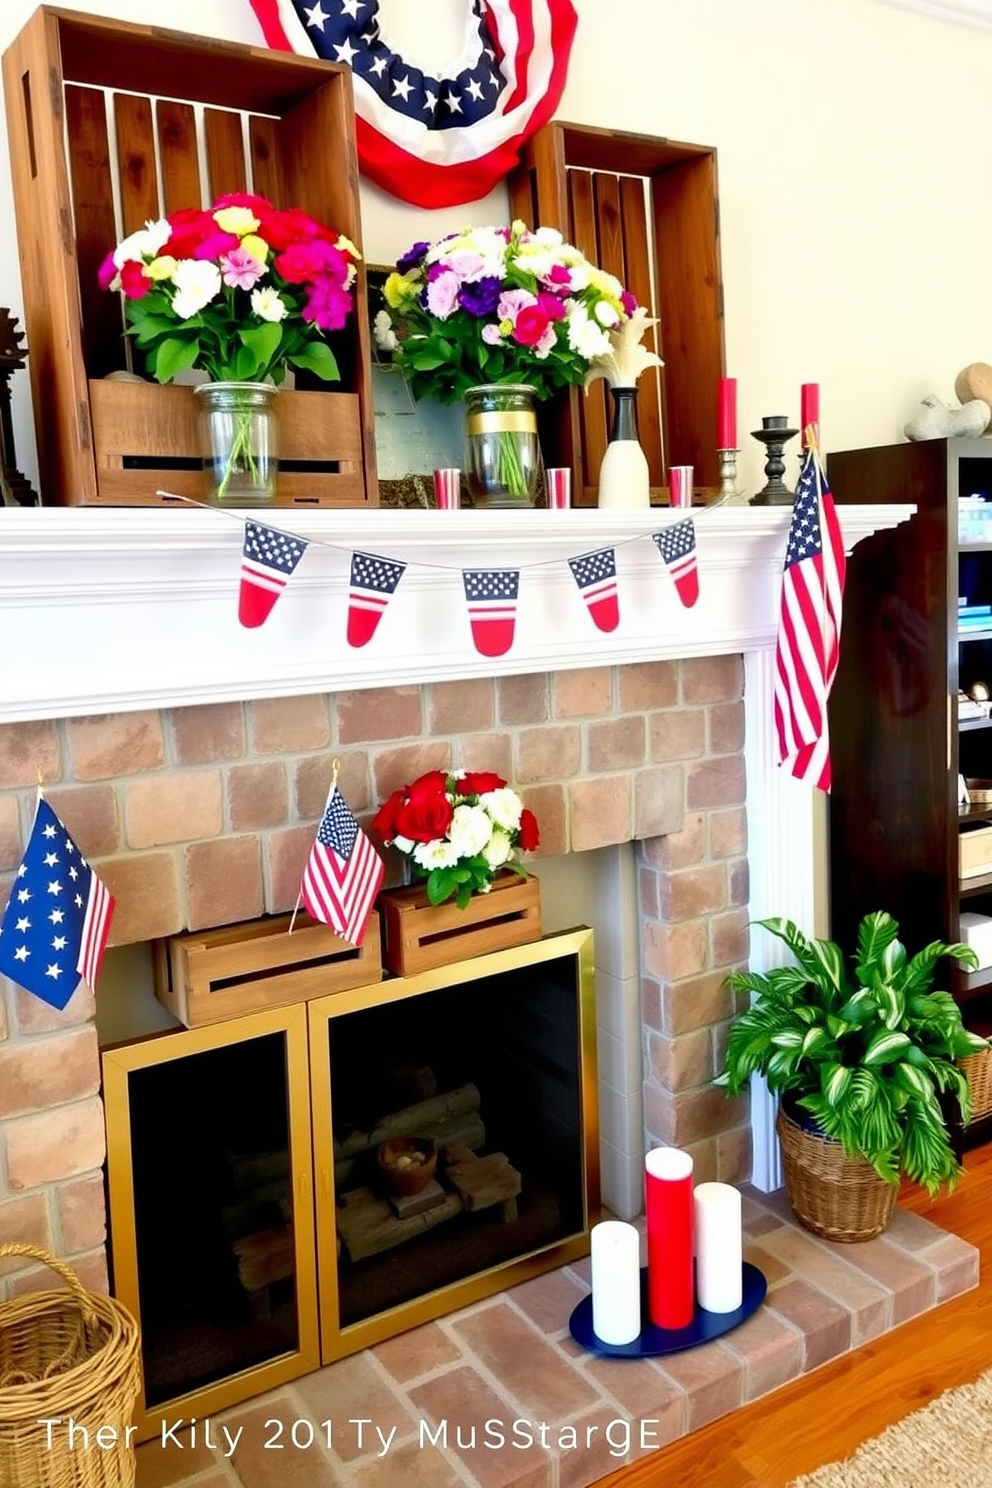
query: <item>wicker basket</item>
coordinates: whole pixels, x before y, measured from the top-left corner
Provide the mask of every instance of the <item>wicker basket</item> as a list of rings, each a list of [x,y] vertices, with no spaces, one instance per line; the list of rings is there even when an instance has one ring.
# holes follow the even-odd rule
[[[880,1176],[865,1158],[848,1158],[840,1143],[803,1128],[790,1119],[780,1108],[776,1122],[789,1200],[800,1223],[811,1232],[828,1240],[847,1243],[867,1241],[880,1235],[890,1220],[896,1201],[897,1189]]]
[[[982,1118],[992,1113],[992,1049],[981,1051],[966,1057],[959,1061],[959,1066],[965,1076],[970,1089],[972,1102],[971,1121]]]
[[[0,1304],[0,1486],[15,1488],[132,1488],[135,1478],[134,1450],[127,1431],[140,1388],[139,1329],[131,1314],[114,1299],[85,1290],[70,1268],[40,1248],[26,1243],[0,1244],[0,1258],[18,1256],[40,1261],[58,1273],[68,1289],[32,1292]],[[66,1433],[70,1416],[76,1430],[71,1447]],[[45,1418],[61,1417],[59,1426],[42,1425]]]

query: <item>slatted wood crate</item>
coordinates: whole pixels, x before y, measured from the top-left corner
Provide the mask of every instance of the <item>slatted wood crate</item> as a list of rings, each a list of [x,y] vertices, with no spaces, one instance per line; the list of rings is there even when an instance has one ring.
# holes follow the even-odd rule
[[[693,465],[696,488],[719,486],[716,434],[718,378],[724,374],[724,336],[716,152],[708,147],[555,121],[534,135],[509,183],[512,214],[530,224],[557,228],[594,262],[616,275],[661,323],[643,342],[665,359],[664,369],[645,372],[638,382],[638,433],[649,462],[653,499],[667,501],[667,473],[670,465]],[[606,382],[594,384],[587,395],[575,389],[558,401],[555,428],[541,440],[555,448],[555,463],[572,466],[577,505],[596,505],[598,473],[610,429],[610,401]]]
[[[158,487],[201,499],[204,492],[194,395],[190,389],[102,380],[127,366],[120,298],[98,287],[98,266],[120,238],[163,212],[208,203],[219,194],[249,188],[285,207],[297,206],[361,244],[351,71],[333,64],[42,6],[3,55],[3,77],[43,501],[49,504],[162,505]],[[332,345],[343,373],[339,383],[279,394],[280,476],[277,505],[376,505],[370,338],[363,271],[358,278],[356,311]]]
[[[430,904],[422,884],[384,892],[380,897],[383,928],[383,961],[388,970],[399,976],[410,976],[460,960],[538,940],[542,935],[539,880],[533,876],[524,878],[508,870],[498,874],[489,893],[473,896],[464,910],[453,900],[435,906]]]
[[[156,998],[180,1021],[190,1028],[222,1021],[245,1014],[372,984],[382,979],[381,940],[377,915],[370,918],[361,948],[356,948],[301,912],[290,934],[291,915],[271,917],[201,932],[187,932],[153,943],[153,958]]]

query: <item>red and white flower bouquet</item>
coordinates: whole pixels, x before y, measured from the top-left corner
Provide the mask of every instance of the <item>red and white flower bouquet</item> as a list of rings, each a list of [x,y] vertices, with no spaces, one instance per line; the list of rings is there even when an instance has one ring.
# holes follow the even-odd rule
[[[392,793],[373,818],[371,826],[386,845],[394,847],[409,861],[414,879],[425,882],[429,903],[437,905],[455,896],[459,908],[465,908],[473,894],[488,892],[499,869],[508,868],[525,876],[518,864],[519,853],[535,850],[541,838],[536,818],[502,777],[493,772],[442,771],[434,770]]]

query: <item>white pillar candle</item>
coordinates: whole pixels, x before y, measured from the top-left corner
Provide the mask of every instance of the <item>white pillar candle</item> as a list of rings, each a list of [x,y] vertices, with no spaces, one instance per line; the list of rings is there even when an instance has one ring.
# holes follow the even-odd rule
[[[700,1307],[708,1312],[725,1313],[737,1310],[742,1305],[742,1245],[741,1194],[734,1186],[716,1182],[704,1182],[695,1187],[693,1196],[696,1255],[696,1298]]]
[[[604,1344],[623,1345],[636,1341],[641,1331],[639,1237],[636,1227],[623,1221],[607,1220],[594,1225],[591,1233],[592,1325],[595,1336]]]

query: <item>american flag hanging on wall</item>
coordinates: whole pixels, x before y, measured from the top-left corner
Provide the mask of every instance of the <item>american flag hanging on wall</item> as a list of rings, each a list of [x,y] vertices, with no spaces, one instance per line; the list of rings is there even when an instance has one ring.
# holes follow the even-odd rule
[[[524,142],[553,117],[562,94],[577,18],[571,0],[465,0],[465,33],[461,48],[444,76],[435,76],[408,62],[391,47],[375,0],[249,0],[269,47],[349,65],[353,75],[358,159],[363,174],[388,193],[422,208],[439,208],[482,199],[515,167]]]
[[[829,792],[831,773],[827,703],[839,661],[843,593],[846,570],[844,544],[834,504],[812,444],[807,448],[796,494],[787,546],[781,593],[774,692],[774,714],[780,764],[787,765],[794,776]]]

